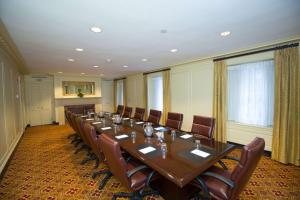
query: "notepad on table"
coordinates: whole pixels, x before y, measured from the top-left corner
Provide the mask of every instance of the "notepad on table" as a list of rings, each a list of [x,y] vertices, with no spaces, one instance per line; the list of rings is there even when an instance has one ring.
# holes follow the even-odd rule
[[[118,139],[123,139],[128,137],[128,135],[124,134],[120,135],[114,137]]]
[[[110,127],[105,127],[101,128],[101,130],[108,130],[112,128]]]
[[[158,131],[161,130],[165,130],[165,127],[157,127],[153,129],[156,130]]]
[[[192,150],[191,153],[201,157],[205,158],[210,155],[209,153],[196,149],[194,150]]]
[[[192,135],[190,134],[186,134],[179,136],[184,139],[187,139],[192,137]]]
[[[149,147],[144,148],[139,150],[141,153],[146,154],[156,150],[154,147],[149,146]]]
[[[123,120],[129,120],[131,118],[123,118]]]
[[[81,118],[88,117],[87,115],[83,115],[82,117],[81,115]]]
[[[140,122],[136,122],[136,124],[143,124],[145,122],[142,121],[138,121]]]
[[[95,120],[93,118],[90,118],[86,119],[86,121],[90,121]]]
[[[91,123],[94,125],[97,124],[101,124],[103,122],[98,121],[100,122],[95,122]]]

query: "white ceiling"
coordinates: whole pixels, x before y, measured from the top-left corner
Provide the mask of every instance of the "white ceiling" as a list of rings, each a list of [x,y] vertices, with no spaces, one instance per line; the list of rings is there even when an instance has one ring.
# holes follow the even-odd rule
[[[89,75],[99,75],[103,73],[105,78],[119,77],[128,74],[161,68],[168,65],[224,52],[228,52],[297,35],[300,35],[300,0],[250,0],[246,1],[236,0],[131,0],[20,0],[0,0],[0,16],[25,60],[31,73],[56,73],[61,70],[64,74],[79,74],[83,72]],[[100,33],[93,33],[88,29],[92,26],[99,26],[104,30]],[[228,30],[232,33],[229,37],[221,37],[219,33]],[[84,48],[84,52],[75,52],[76,47]],[[178,52],[171,54],[169,50],[177,47]],[[74,58],[75,62],[68,62],[67,58]],[[149,62],[142,62],[141,58],[147,58]],[[159,33],[163,29],[167,30],[166,34]],[[111,63],[106,62],[107,58],[113,59]],[[99,68],[93,68],[92,65],[99,65]],[[128,65],[128,68],[123,68],[122,65]]]

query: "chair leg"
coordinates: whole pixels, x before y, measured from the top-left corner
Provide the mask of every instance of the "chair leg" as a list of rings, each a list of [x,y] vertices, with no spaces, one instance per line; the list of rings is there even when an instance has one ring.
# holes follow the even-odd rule
[[[89,148],[86,144],[82,144],[80,148],[79,146],[78,150],[77,148],[76,151],[73,153],[76,154],[84,149],[88,149]]]
[[[99,166],[100,162],[98,158],[95,159],[95,164],[94,169],[97,169]]]
[[[67,139],[69,139],[73,137],[76,137],[77,134],[75,133],[73,134],[68,135]]]
[[[88,157],[81,161],[81,165],[83,165],[90,161],[97,159],[95,158],[97,157],[93,154],[89,156]]]
[[[77,141],[74,145],[76,147],[81,143],[84,141],[80,140],[82,139],[78,140]]]
[[[100,181],[99,186],[99,190],[102,190],[110,178],[111,178],[112,174],[109,170],[105,170],[100,174],[105,174],[105,177]]]
[[[218,162],[222,167],[224,170],[228,170],[228,168],[222,160],[219,160]]]

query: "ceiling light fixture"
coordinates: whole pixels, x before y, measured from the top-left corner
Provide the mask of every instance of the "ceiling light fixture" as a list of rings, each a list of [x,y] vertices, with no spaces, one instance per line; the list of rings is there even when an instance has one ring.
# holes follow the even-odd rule
[[[62,74],[64,72],[59,72],[57,73]]]
[[[86,73],[81,73],[83,75]]]
[[[223,37],[230,35],[232,33],[229,31],[223,31],[225,32],[221,32],[220,35]]]
[[[126,68],[129,66],[125,65],[122,67]]]
[[[106,62],[110,63],[112,61],[109,57],[108,59],[107,57]]]
[[[100,76],[104,76],[104,74],[100,74]]]
[[[171,49],[170,52],[174,53],[178,51],[178,49]]]
[[[74,62],[75,60],[71,58],[69,58],[68,61],[70,62]]]
[[[99,66],[95,65],[96,66],[92,66],[95,68],[99,68]]]
[[[81,52],[84,50],[81,48],[77,48],[74,50]]]
[[[145,58],[144,59],[143,57],[142,62],[147,62],[149,60]]]
[[[102,29],[98,27],[92,27],[89,29],[93,32],[98,33],[102,32]]]
[[[161,28],[160,33],[164,34],[168,32],[167,31],[166,29],[162,29]]]

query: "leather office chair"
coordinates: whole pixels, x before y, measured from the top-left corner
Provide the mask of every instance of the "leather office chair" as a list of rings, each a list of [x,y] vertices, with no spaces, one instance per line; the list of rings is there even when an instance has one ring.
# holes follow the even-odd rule
[[[166,127],[172,128],[173,129],[180,130],[182,125],[183,119],[183,114],[181,113],[168,112],[167,120],[166,123]]]
[[[74,141],[73,141],[70,143],[75,142],[75,147],[76,147],[81,143],[83,143],[83,140],[81,134],[78,129],[76,123],[76,119],[77,115],[71,112],[70,111],[70,116],[69,116],[71,124],[71,125],[73,129],[78,135],[79,138]]]
[[[67,110],[65,112],[65,118],[69,125],[75,132],[74,134],[70,134],[67,138],[69,139],[72,138],[74,139],[70,142],[73,143],[77,140],[78,140],[79,137],[77,133],[76,132],[76,131],[73,126],[71,119],[70,120],[71,111]]]
[[[161,116],[162,112],[158,110],[150,109],[150,114],[149,112],[148,120],[146,121],[153,123],[155,125],[159,125],[159,123]]]
[[[218,167],[214,166],[210,168],[204,173],[197,178],[198,183],[203,185],[202,186],[206,192],[206,197],[208,194],[214,199],[236,199],[242,191],[251,177],[263,153],[265,145],[264,139],[260,138],[255,138],[252,142],[242,148],[240,159],[229,157],[224,157],[226,158],[238,161],[238,163],[233,171],[231,172]]]
[[[215,118],[210,117],[198,116],[195,115],[193,119],[193,122],[191,131],[194,135],[195,136],[205,137],[209,139],[212,139],[213,137],[213,133],[215,125]]]
[[[146,109],[142,108],[136,107],[134,117],[133,118],[139,121],[143,121],[144,120],[145,110]]]
[[[131,118],[132,112],[132,107],[128,107],[126,106],[122,117]]]
[[[118,114],[122,116],[123,115],[124,107],[123,105],[118,105],[117,110],[115,113],[116,114]]]
[[[139,162],[130,160],[127,163],[122,155],[119,143],[104,133],[100,135],[100,143],[105,156],[107,160],[108,165],[111,172],[127,189],[131,191],[131,193],[127,193],[121,192],[114,194],[112,199],[116,199],[118,197],[128,197],[132,199],[140,199],[147,195],[158,194],[158,192],[153,190],[147,190],[149,191],[143,190],[147,187],[149,187],[149,183],[155,171],[151,171],[147,166],[139,164]]]

